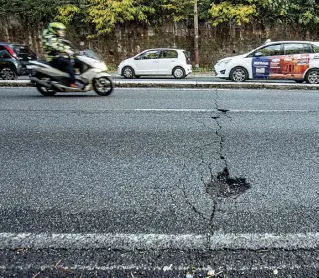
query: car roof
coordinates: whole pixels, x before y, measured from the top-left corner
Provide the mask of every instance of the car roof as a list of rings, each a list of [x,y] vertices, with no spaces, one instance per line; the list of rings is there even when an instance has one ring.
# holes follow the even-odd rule
[[[30,46],[22,43],[18,43],[12,42],[14,43],[4,42],[0,42],[0,45],[7,45],[22,46],[26,47]]]
[[[285,43],[312,43],[319,44],[319,42],[317,41],[299,41],[301,40],[297,41],[288,40],[286,41],[273,41],[263,44],[266,45],[272,44]]]
[[[154,48],[150,49],[147,49],[143,51],[157,50],[169,50],[182,51],[186,51],[184,49],[170,48]]]

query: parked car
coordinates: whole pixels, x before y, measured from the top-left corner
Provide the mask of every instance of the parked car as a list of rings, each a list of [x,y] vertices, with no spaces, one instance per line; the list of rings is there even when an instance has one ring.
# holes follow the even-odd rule
[[[131,78],[150,75],[154,76],[157,75],[173,75],[175,78],[180,79],[184,78],[192,72],[192,67],[189,52],[181,49],[157,48],[159,49],[152,49],[146,50],[142,52],[131,58],[125,60],[121,62],[118,68],[118,74],[127,78]]]
[[[0,78],[7,80],[16,80],[19,75],[28,74],[27,66],[30,60],[37,60],[38,58],[37,56],[28,46],[20,44],[0,43]]]
[[[275,79],[294,80],[299,83],[305,82],[312,84],[319,84],[319,42],[301,41],[276,41],[274,42],[268,41],[265,44],[245,54],[233,57],[228,57],[218,61],[214,68],[218,78],[227,79],[237,82],[242,82],[248,79]]]

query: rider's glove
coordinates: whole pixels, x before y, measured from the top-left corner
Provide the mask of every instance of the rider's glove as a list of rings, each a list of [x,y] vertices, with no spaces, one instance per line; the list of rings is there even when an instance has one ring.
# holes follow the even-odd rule
[[[69,56],[73,56],[74,54],[75,53],[71,50],[65,50],[65,51]]]

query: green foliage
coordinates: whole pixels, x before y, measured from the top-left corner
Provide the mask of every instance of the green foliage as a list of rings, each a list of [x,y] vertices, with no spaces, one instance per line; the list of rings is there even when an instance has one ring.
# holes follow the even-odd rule
[[[3,16],[12,16],[10,15],[16,16],[20,18],[24,24],[30,25],[37,22],[46,21],[52,20],[57,12],[57,5],[65,1],[59,0],[0,0],[0,15]]]
[[[161,0],[162,4],[159,6],[164,10],[163,15],[167,16],[171,18],[176,22],[183,20],[189,19],[193,19],[194,13],[194,0]],[[209,17],[208,11],[212,3],[212,0],[198,0],[198,10],[199,18],[202,19],[208,19]]]
[[[208,13],[213,17],[211,21],[213,26],[217,26],[219,24],[224,22],[235,21],[237,25],[241,25],[243,23],[248,23],[254,16],[258,15],[256,6],[252,0],[242,1],[245,3],[239,4],[234,4],[228,1],[221,2],[220,4],[212,4],[211,8]]]
[[[60,21],[67,25],[71,23],[76,15],[80,14],[81,12],[81,10],[79,6],[72,4],[68,4],[58,7],[58,11],[59,13],[57,17],[56,18],[57,21]]]
[[[234,22],[239,25],[243,23],[248,23],[254,18],[262,22],[267,23],[280,22],[284,21],[288,23],[296,23],[307,28],[318,28],[314,26],[319,24],[319,4],[316,3],[316,0],[237,0],[217,1],[212,2],[209,12],[213,26],[226,22]]]
[[[194,11],[194,0],[77,0],[0,0],[0,14],[1,18],[14,16],[20,20],[25,25],[32,26],[34,23],[41,22],[47,23],[52,20],[58,20],[70,26],[88,29],[93,33],[97,35],[102,35],[113,31],[116,26],[130,22],[139,22],[143,24],[186,20],[193,21]],[[199,19],[204,20],[210,20],[214,26],[227,22],[238,24],[248,23],[253,19],[263,23],[269,23],[284,22],[290,24],[297,24],[306,29],[318,30],[319,20],[319,3],[315,0],[198,0]]]
[[[143,0],[90,0],[89,2],[90,4],[88,8],[88,16],[87,21],[92,22],[95,26],[98,35],[111,32],[117,24],[132,21],[137,21],[145,23],[148,23],[148,14],[154,13],[154,9],[145,5]]]
[[[168,12],[168,15],[173,18],[174,21],[176,22],[187,19],[191,16],[193,15],[194,4],[194,0],[182,0],[184,1],[176,0],[163,0],[162,3],[164,3],[160,6],[164,9],[164,11]]]

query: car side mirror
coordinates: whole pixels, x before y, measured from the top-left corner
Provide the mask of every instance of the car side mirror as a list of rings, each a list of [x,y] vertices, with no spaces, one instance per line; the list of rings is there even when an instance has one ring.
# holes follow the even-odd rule
[[[263,53],[261,52],[256,52],[254,55],[254,57],[259,57],[263,56]]]
[[[141,60],[141,56],[137,56],[139,57],[135,57],[134,60]]]

